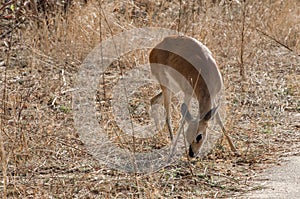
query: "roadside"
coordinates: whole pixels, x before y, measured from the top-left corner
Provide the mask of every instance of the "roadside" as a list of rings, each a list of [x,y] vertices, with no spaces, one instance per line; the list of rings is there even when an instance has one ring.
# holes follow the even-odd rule
[[[281,163],[277,166],[268,169],[257,177],[253,182],[258,183],[263,187],[263,189],[251,192],[241,198],[257,199],[256,198],[264,199],[275,198],[279,198],[284,199],[282,198],[296,199],[300,198],[300,157],[298,152],[298,156],[292,156],[283,158]]]

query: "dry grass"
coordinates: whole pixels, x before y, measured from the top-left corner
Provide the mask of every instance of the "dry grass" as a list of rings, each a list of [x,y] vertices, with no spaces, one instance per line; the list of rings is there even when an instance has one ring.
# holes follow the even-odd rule
[[[1,175],[0,190],[1,198],[98,198],[217,198],[240,197],[242,193],[261,187],[252,183],[253,177],[263,169],[277,163],[281,156],[299,154],[300,138],[299,129],[300,95],[299,91],[300,73],[300,13],[298,0],[282,1],[247,1],[246,5],[227,1],[221,5],[211,4],[206,1],[123,1],[102,3],[103,11],[97,1],[91,1],[83,7],[76,1],[67,16],[57,14],[47,18],[39,15],[39,22],[27,11],[17,15],[6,9],[0,10],[3,14],[0,19],[1,50],[0,63],[0,110]],[[89,52],[102,40],[131,28],[148,26],[162,27],[181,31],[200,40],[211,49],[220,67],[225,82],[226,106],[226,127],[241,152],[241,157],[235,157],[230,153],[225,141],[216,145],[214,149],[205,157],[189,161],[184,158],[177,162],[157,172],[145,175],[126,174],[100,165],[88,152],[79,138],[74,126],[72,106],[72,91],[74,80],[82,62]],[[98,110],[103,111],[106,119],[101,120],[109,132],[114,133],[116,127],[108,121],[112,119],[111,100],[112,96],[111,89],[118,80],[120,73],[118,65],[125,71],[147,61],[147,51],[133,53],[120,59],[120,64],[110,66],[105,76],[105,84],[100,85],[96,102]],[[148,117],[144,111],[135,112],[135,119]],[[162,143],[152,138],[153,143],[145,143],[154,148],[159,147]],[[146,88],[139,97],[149,98],[149,92]],[[166,136],[162,133],[159,137],[167,142]],[[241,65],[244,70],[244,79],[240,73]],[[148,108],[146,103],[142,109]]]

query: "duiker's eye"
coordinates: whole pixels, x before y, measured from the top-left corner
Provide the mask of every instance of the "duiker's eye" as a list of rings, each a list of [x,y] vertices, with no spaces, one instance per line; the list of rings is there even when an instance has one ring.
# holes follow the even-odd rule
[[[202,134],[200,134],[196,137],[196,141],[199,142],[200,142],[202,138]]]

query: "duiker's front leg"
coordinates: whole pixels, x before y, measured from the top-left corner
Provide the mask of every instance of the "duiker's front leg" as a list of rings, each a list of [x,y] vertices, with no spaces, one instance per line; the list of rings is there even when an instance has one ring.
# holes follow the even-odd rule
[[[235,153],[235,155],[239,155],[238,156],[240,155],[238,151],[235,146],[230,137],[227,133],[222,121],[221,117],[220,116],[218,111],[216,114],[216,118],[217,122],[220,126],[222,130],[223,134],[228,142],[231,149],[231,151]]]

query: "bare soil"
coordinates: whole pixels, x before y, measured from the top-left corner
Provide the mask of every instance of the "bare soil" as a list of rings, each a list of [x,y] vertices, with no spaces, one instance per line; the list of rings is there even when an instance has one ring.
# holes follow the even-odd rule
[[[289,198],[296,199],[300,197],[300,192],[299,188],[300,180],[300,156],[289,156],[291,157],[286,157],[282,159],[278,163],[278,165],[272,168],[269,168],[265,171],[255,178],[255,182],[259,185],[262,186],[261,190],[254,191],[246,194],[243,198],[249,198],[253,199],[258,198]]]

